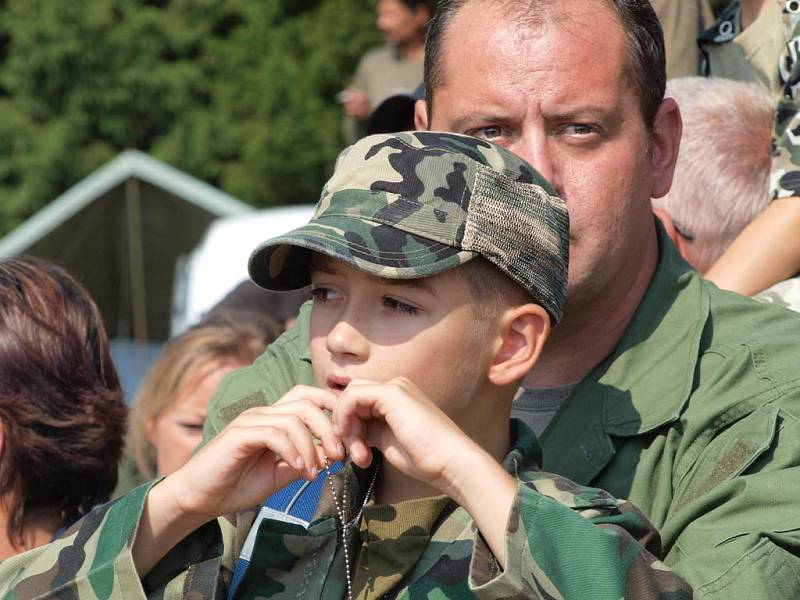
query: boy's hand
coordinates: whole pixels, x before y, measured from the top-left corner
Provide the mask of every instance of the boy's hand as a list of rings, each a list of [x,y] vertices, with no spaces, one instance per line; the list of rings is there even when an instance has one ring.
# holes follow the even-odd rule
[[[372,462],[371,446],[379,449],[387,461],[406,475],[423,482],[458,500],[458,494],[453,485],[464,459],[471,451],[484,452],[447,415],[410,381],[404,378],[395,378],[383,384],[359,378],[352,380],[333,405],[325,405],[333,411],[334,430],[343,440],[354,463],[365,468]]]
[[[152,489],[148,496],[139,536],[134,547],[134,559],[141,577],[172,547],[186,535],[201,525],[219,516],[257,506],[266,498],[299,477],[313,479],[324,466],[324,456],[333,461],[344,458],[344,450],[329,418],[319,407],[335,398],[329,391],[297,385],[273,406],[253,408],[242,413],[183,466]],[[321,440],[321,446],[315,445],[314,438]]]
[[[379,449],[387,461],[406,475],[424,482],[450,497],[469,512],[502,569],[506,568],[506,553],[505,540],[507,520],[517,492],[517,483],[490,454],[467,435],[411,382],[403,378],[398,378],[385,383],[353,379],[334,403],[320,405],[333,410],[334,432],[343,439],[353,461],[363,468],[372,462],[371,446]]]

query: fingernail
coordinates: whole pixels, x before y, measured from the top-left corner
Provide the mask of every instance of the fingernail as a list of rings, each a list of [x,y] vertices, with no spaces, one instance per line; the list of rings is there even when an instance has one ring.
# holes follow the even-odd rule
[[[305,467],[305,463],[301,456],[295,459],[295,466],[297,469],[301,469]]]
[[[345,454],[345,450],[344,445],[340,442],[338,445],[338,451],[341,456],[344,456]]]
[[[319,469],[317,466],[313,466],[310,470],[312,478],[313,479],[315,479],[319,473]]]

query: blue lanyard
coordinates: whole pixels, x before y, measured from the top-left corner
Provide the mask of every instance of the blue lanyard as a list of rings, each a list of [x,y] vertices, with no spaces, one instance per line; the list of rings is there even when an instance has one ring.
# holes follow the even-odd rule
[[[299,479],[267,498],[263,503],[259,515],[254,522],[248,535],[248,540],[256,533],[265,513],[283,513],[293,522],[311,522],[316,512],[328,472],[335,473],[342,469],[343,463],[339,461],[332,465],[329,470],[322,471],[314,481]],[[236,562],[227,600],[234,600],[235,594],[249,566],[252,548],[247,548],[247,542]]]

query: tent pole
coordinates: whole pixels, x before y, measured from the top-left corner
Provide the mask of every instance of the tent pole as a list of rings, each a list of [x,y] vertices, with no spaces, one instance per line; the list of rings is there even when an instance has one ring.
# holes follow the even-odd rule
[[[146,304],[146,288],[142,232],[140,185],[136,178],[128,178],[125,184],[125,194],[127,214],[129,254],[130,266],[130,281],[133,336],[137,341],[146,341],[148,337],[148,332]]]

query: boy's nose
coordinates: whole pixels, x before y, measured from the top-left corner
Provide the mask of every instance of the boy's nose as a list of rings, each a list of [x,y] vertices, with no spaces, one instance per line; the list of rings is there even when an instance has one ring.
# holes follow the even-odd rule
[[[328,350],[332,356],[349,357],[352,359],[363,360],[368,356],[369,346],[368,341],[354,325],[351,321],[342,319],[338,322],[329,333],[326,339],[326,345]]]

